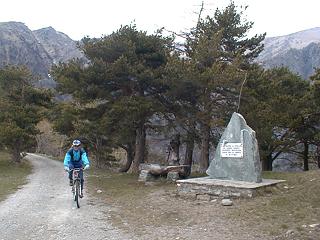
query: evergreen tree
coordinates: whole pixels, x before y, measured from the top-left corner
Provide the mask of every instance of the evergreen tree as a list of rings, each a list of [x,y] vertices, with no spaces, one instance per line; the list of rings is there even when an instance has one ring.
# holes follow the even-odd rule
[[[0,97],[0,126],[1,130],[0,135],[0,147],[9,151],[12,155],[12,161],[19,163],[21,159],[20,153],[24,151],[31,151],[35,146],[36,142],[35,137],[39,133],[36,126],[43,116],[45,107],[49,106],[51,97],[51,94],[47,91],[38,89],[32,86],[32,77],[30,71],[22,67],[17,67],[9,66],[0,70],[0,88],[2,93]]]
[[[292,73],[286,68],[277,68],[266,70],[258,67],[253,71],[251,71],[244,89],[243,99],[240,111],[245,117],[248,123],[257,133],[260,151],[260,156],[262,160],[264,170],[272,170],[272,162],[283,153],[289,152],[298,154],[297,150],[298,145],[302,143],[308,145],[313,141],[314,131],[309,117],[312,110],[313,106],[310,94],[310,84],[297,75]],[[305,158],[305,150],[300,153]],[[304,145],[304,149],[309,146]]]
[[[208,16],[202,20],[200,15],[197,25],[187,36],[187,40],[184,47],[185,51],[185,56],[192,66],[193,75],[194,77],[193,81],[197,82],[199,89],[199,97],[197,101],[195,118],[200,131],[201,141],[200,172],[205,172],[209,164],[209,152],[211,135],[213,128],[221,128],[223,121],[227,119],[237,108],[237,98],[239,94],[240,86],[253,59],[256,58],[263,48],[261,42],[266,35],[257,35],[248,39],[247,34],[254,23],[242,19],[243,12],[239,10],[232,1],[225,9],[221,10],[217,9],[212,17]]]
[[[166,86],[163,82],[163,73],[166,62],[172,48],[172,39],[163,37],[160,32],[153,35],[149,35],[145,32],[137,30],[135,26],[123,26],[117,31],[100,39],[83,39],[83,49],[90,62],[88,66],[82,67],[79,63],[75,62],[58,66],[54,69],[53,74],[59,83],[59,90],[63,92],[72,94],[75,100],[86,104],[90,103],[91,108],[86,109],[86,116],[81,116],[81,119],[89,119],[93,112],[98,113],[100,119],[104,119],[104,128],[100,130],[99,134],[106,137],[111,123],[117,125],[111,129],[117,129],[107,138],[113,137],[111,141],[121,146],[128,144],[128,139],[131,145],[133,136],[135,140],[134,158],[131,167],[132,172],[138,172],[139,164],[144,161],[145,153],[146,130],[150,119],[159,109],[157,96],[166,91]],[[119,118],[115,120],[113,116],[118,116]],[[129,133],[130,137],[124,140]],[[98,107],[102,111],[96,111]],[[127,131],[122,130],[129,127]],[[133,147],[128,147],[125,149],[130,149]]]
[[[169,136],[173,137],[178,133],[181,137],[182,143],[186,143],[185,158],[183,164],[187,166],[182,173],[184,177],[189,176],[191,172],[191,167],[193,160],[192,158],[195,144],[199,139],[199,134],[196,129],[197,120],[196,115],[197,104],[201,93],[200,89],[194,75],[193,65],[187,60],[181,57],[177,54],[172,54],[166,67],[166,83],[168,84],[169,88],[165,95],[163,95],[161,101],[163,105],[163,115],[167,122],[164,131],[169,133]]]

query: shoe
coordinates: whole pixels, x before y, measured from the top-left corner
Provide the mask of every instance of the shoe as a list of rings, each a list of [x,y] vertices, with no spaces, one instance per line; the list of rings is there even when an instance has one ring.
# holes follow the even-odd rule
[[[80,193],[79,197],[82,198],[83,198],[83,193]]]
[[[73,186],[73,182],[74,181],[70,180],[69,185],[72,186]]]

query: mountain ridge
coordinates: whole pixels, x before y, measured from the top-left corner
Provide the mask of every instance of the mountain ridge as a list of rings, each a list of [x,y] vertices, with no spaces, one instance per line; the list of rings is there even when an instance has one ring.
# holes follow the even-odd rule
[[[51,27],[42,28],[37,30],[34,30],[33,32],[37,40],[43,45],[45,49],[53,59],[53,64],[56,64],[60,62],[65,62],[71,59],[76,58],[82,58],[84,57],[77,47],[77,46],[76,42],[72,40],[69,36],[61,32],[56,31],[53,27],[49,26]],[[52,39],[56,39],[53,42]]]
[[[320,67],[320,55],[317,54],[320,50],[320,27],[316,27],[314,28],[308,29],[286,35],[281,36],[277,37],[266,38],[263,43],[265,44],[264,49],[258,57],[256,61],[266,68],[281,66],[287,67],[292,71],[300,75],[305,79],[306,79],[314,73],[314,68]]]
[[[0,68],[8,64],[19,65],[25,65],[36,75],[40,76],[41,81],[40,86],[54,87],[55,84],[48,74],[52,66],[61,62],[67,62],[75,58],[79,59],[84,62],[88,62],[85,56],[77,46],[78,42],[71,39],[67,34],[57,31],[51,26],[32,31],[23,23],[11,21],[12,22],[0,22]],[[255,61],[260,64],[265,68],[269,68],[281,66],[287,67],[292,71],[307,79],[314,73],[314,68],[320,68],[320,27],[315,27],[286,35],[275,37],[265,38],[264,42],[265,48]]]
[[[62,62],[67,62],[72,59],[76,58],[85,60],[84,55],[77,46],[77,42],[73,40],[65,34],[57,31],[52,26],[32,31],[22,22],[10,21],[12,22],[0,22],[0,67],[7,65],[25,65],[31,70],[33,74],[38,76],[42,80],[46,80],[50,79],[49,72],[52,65]]]
[[[35,37],[32,31],[24,24],[20,22],[6,22],[4,23],[0,23],[0,67],[10,64],[17,65],[26,65],[32,72],[42,76],[46,76],[52,60],[50,56],[43,47],[38,41]]]

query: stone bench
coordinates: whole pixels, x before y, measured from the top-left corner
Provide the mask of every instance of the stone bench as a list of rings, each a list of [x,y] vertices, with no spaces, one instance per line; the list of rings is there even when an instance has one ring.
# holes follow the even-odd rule
[[[185,165],[165,166],[161,166],[157,164],[142,164],[140,168],[139,182],[140,181],[145,181],[143,182],[149,181],[153,181],[160,177],[161,176],[166,176],[168,181],[175,181],[179,179],[179,172],[183,170],[185,167],[189,167],[189,165]]]

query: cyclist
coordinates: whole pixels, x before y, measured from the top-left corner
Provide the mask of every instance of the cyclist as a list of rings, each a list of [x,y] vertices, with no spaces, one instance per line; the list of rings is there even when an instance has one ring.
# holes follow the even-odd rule
[[[69,172],[70,187],[73,184],[72,179],[73,169],[75,168],[79,168],[81,169],[79,173],[80,174],[81,182],[81,194],[79,195],[82,199],[83,195],[83,187],[84,183],[83,174],[83,170],[89,169],[90,165],[90,162],[85,151],[84,150],[81,146],[81,141],[79,140],[74,140],[72,144],[72,146],[67,152],[64,159],[64,169]]]

